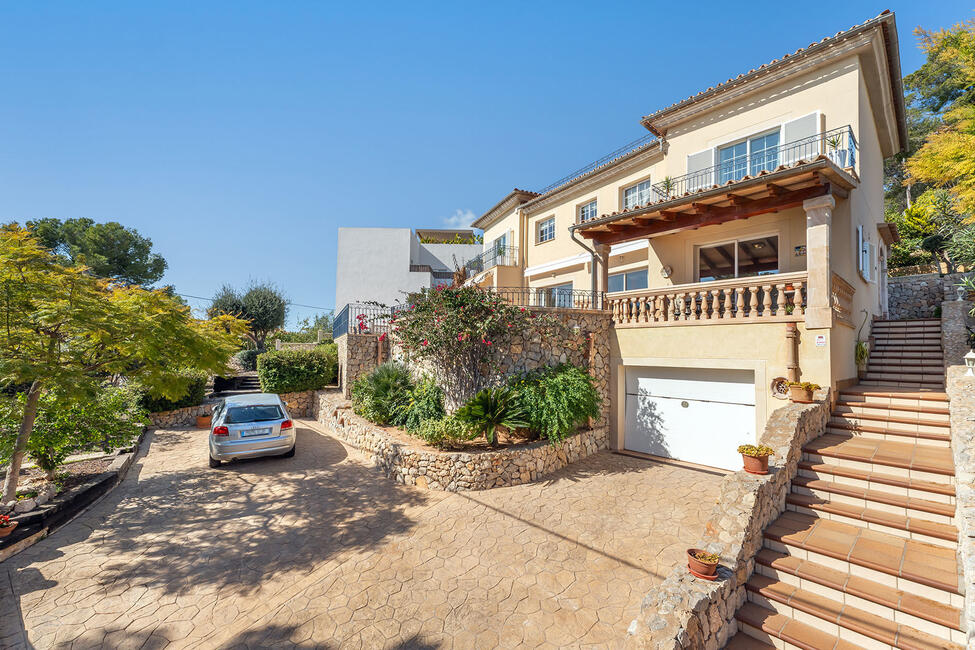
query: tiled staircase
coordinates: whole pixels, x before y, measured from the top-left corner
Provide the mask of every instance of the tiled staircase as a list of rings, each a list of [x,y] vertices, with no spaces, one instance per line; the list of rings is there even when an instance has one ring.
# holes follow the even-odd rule
[[[737,650],[779,648],[828,649],[867,648],[964,648],[954,517],[954,465],[951,457],[947,398],[944,391],[939,320],[876,322],[868,372],[861,385],[841,391],[825,434],[807,444],[787,501],[787,510],[764,531],[764,548],[757,554],[755,571],[746,586],[748,601],[736,614],[739,631],[725,647]]]

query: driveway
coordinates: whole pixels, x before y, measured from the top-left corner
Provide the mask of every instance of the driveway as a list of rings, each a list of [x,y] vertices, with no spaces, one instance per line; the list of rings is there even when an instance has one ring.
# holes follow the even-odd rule
[[[88,512],[29,549],[0,565],[0,647],[286,647],[450,648],[620,645],[645,593],[681,561],[684,549],[701,535],[704,520],[717,496],[718,475],[603,452],[537,483],[482,492],[442,493],[398,485],[383,477],[361,456],[304,421],[299,428],[297,457],[232,463],[214,471],[207,467],[205,434],[194,430],[158,430],[144,441],[143,453],[123,483]]]

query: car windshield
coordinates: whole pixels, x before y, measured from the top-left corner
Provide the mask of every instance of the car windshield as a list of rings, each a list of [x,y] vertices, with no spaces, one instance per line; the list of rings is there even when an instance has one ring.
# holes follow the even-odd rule
[[[276,405],[249,405],[247,406],[232,406],[228,408],[224,423],[233,424],[278,420],[283,418],[280,408]]]

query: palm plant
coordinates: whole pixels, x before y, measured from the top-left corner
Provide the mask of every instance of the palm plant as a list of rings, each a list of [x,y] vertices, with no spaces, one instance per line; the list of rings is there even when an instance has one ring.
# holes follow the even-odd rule
[[[353,406],[356,413],[380,425],[396,424],[395,419],[403,413],[404,407],[408,404],[413,388],[413,382],[408,368],[402,364],[394,362],[387,362],[377,367],[370,373],[357,380],[352,389]]]
[[[495,388],[487,388],[479,392],[455,413],[458,419],[469,424],[474,431],[484,436],[492,447],[498,446],[497,433],[501,428],[509,430],[526,427],[528,423],[524,407],[520,404],[515,393],[505,386]]]

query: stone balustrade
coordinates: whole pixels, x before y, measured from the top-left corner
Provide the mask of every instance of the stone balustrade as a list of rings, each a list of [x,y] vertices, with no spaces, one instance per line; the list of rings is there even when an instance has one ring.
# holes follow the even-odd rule
[[[679,285],[651,290],[639,290],[611,295],[607,299],[613,322],[617,328],[750,322],[802,322],[806,306],[806,272],[797,272],[772,275]]]

